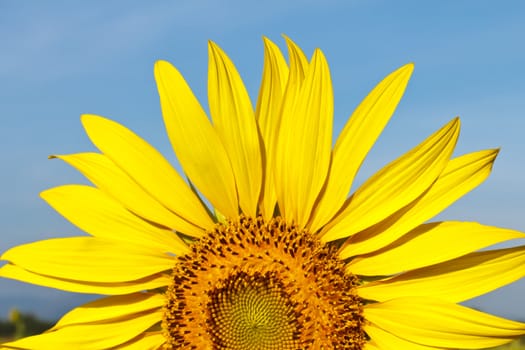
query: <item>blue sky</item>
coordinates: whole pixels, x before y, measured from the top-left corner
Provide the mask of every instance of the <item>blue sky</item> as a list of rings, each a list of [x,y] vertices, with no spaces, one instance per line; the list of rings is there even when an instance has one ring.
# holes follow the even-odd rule
[[[416,62],[415,73],[396,114],[367,160],[359,176],[361,181],[385,164],[409,149],[456,115],[462,118],[462,133],[455,153],[460,154],[480,149],[502,147],[492,175],[487,182],[442,213],[438,219],[469,220],[525,231],[525,137],[525,45],[525,3],[520,1],[382,1],[378,0],[278,1],[209,1],[205,0],[72,2],[56,1],[0,1],[0,143],[2,147],[0,181],[0,252],[18,244],[46,238],[73,235],[80,233],[45,204],[38,196],[39,191],[61,184],[86,182],[81,176],[57,160],[48,160],[47,155],[94,150],[78,121],[81,113],[100,114],[123,123],[144,137],[175,162],[163,127],[153,75],[153,63],[159,59],[169,60],[180,69],[202,102],[206,106],[207,40],[214,40],[225,50],[236,64],[252,97],[256,97],[262,66],[262,35],[267,36],[284,47],[281,33],[291,36],[308,54],[320,46],[330,63],[335,96],[335,124],[338,131],[361,98],[387,73],[408,62]],[[55,318],[72,306],[92,298],[0,279],[0,319],[14,306],[33,311],[43,317]],[[468,303],[484,310],[509,317],[525,319],[525,284],[523,280]]]

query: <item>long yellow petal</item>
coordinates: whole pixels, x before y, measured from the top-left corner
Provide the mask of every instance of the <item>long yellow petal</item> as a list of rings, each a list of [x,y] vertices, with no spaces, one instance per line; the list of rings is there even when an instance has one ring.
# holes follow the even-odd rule
[[[119,345],[118,350],[160,350],[166,341],[166,338],[162,331],[158,331],[156,332],[146,332],[131,340],[123,344]]]
[[[358,275],[371,275],[386,276],[435,264],[450,260],[495,244],[512,239],[525,238],[525,234],[517,231],[482,225],[472,222],[439,222],[421,225],[401,238],[385,248],[368,255],[359,256],[351,260],[347,265],[348,271]]]
[[[140,246],[124,244],[118,241],[92,237],[71,237],[45,240],[17,246],[6,251],[0,258],[32,272],[58,278],[106,283],[115,282],[127,282],[150,276],[163,271],[170,270],[175,263],[174,258],[157,250]]]
[[[190,236],[199,237],[204,233],[203,229],[194,225],[178,216],[161,204],[134,181],[123,171],[112,162],[109,158],[102,154],[94,153],[79,153],[68,155],[58,155],[52,156],[62,160],[74,167],[90,180],[93,184],[119,202],[129,210],[137,215],[157,224],[185,234]]]
[[[160,293],[141,292],[125,295],[111,296],[93,301],[85,304],[74,309],[65,314],[50,330],[53,330],[77,324],[96,323],[107,323],[117,321],[118,318],[125,318],[134,317],[133,315],[147,311],[160,308],[166,303],[166,297]]]
[[[251,101],[242,81],[234,65],[224,52],[214,42],[209,42],[209,61],[208,94],[210,111],[215,128],[229,155],[235,177],[240,206],[244,213],[255,218],[262,186],[262,165],[261,148],[257,126]]]
[[[84,231],[96,237],[107,238],[153,248],[180,255],[189,252],[187,245],[171,230],[150,224],[131,213],[105,193],[93,187],[81,185],[64,185],[47,190],[41,193],[41,197],[51,206],[72,223]]]
[[[297,199],[289,194],[294,180],[288,176],[289,167],[287,162],[288,158],[287,154],[296,137],[298,136],[294,129],[298,121],[297,116],[292,113],[295,107],[309,64],[307,58],[299,47],[289,38],[285,37],[288,49],[290,65],[288,78],[284,94],[282,99],[281,112],[281,123],[278,131],[275,158],[273,166],[275,187],[280,216],[291,220],[299,203],[293,202]],[[302,122],[301,118],[298,122]]]
[[[19,340],[3,344],[3,346],[30,350],[34,349],[43,350],[69,349],[88,350],[102,350],[112,348],[122,344],[142,333],[155,324],[161,321],[162,317],[162,311],[156,311],[142,314],[130,319],[123,319],[113,323],[97,323],[91,324],[73,325],[48,332],[39,335],[23,338]]]
[[[262,80],[259,92],[255,116],[260,129],[264,145],[263,169],[264,173],[263,190],[259,205],[261,214],[266,220],[270,220],[273,216],[277,199],[276,194],[274,180],[274,172],[275,154],[277,150],[277,143],[281,121],[281,115],[280,111],[289,71],[287,64],[281,52],[277,46],[267,38],[264,38],[265,55]]]
[[[305,226],[309,219],[316,200],[323,186],[329,169],[332,138],[333,104],[333,95],[330,74],[325,57],[320,50],[315,50],[313,57],[293,107],[283,114],[278,158],[277,160],[280,164],[282,181],[286,188],[285,199],[285,218],[301,226]]]
[[[311,231],[315,232],[327,222],[341,208],[349,193],[355,176],[365,158],[393,114],[405,90],[413,70],[413,64],[407,64],[390,74],[377,85],[360,104],[353,113],[338,138],[333,151],[329,176],[322,196],[314,214],[310,227]]]
[[[413,149],[388,165],[374,175],[359,188],[349,200],[348,206],[329,223],[321,232],[323,241],[330,241],[350,236],[379,222],[405,206],[423,194],[441,174],[450,157],[455,146],[459,131],[459,119],[455,118],[450,122]]]
[[[365,343],[363,347],[363,350],[384,350],[389,348],[380,348],[376,343],[372,341],[369,341]]]
[[[431,347],[419,344],[414,343],[398,337],[397,336],[382,329],[371,323],[367,323],[364,328],[367,335],[371,338],[371,342],[375,345],[377,349],[385,349],[420,350],[447,350],[442,348]]]
[[[365,254],[386,246],[398,239],[406,233],[435,216],[451,204],[483,182],[489,175],[499,150],[485,150],[464,155],[450,160],[440,176],[427,192],[410,204],[379,223],[349,238],[340,251],[340,257],[344,259],[353,256]]]
[[[145,190],[165,206],[181,217],[194,224],[205,229],[213,228],[213,221],[199,199],[177,172],[161,154],[145,141],[130,130],[115,122],[99,116],[89,115],[82,115],[82,122],[89,137],[98,149],[107,156]]]
[[[369,341],[365,343],[363,347],[363,350],[384,350],[389,348],[380,348],[376,343],[372,341]]]
[[[497,346],[508,342],[514,338],[525,334],[525,324],[501,318],[437,299],[431,298],[418,298],[408,297],[390,300],[382,303],[368,304],[364,306],[364,314],[366,319],[384,330],[406,340],[416,343],[429,346],[459,349],[477,349]]]
[[[235,217],[238,213],[238,201],[234,175],[226,150],[209,120],[201,105],[178,70],[169,63],[164,61],[158,61],[155,65],[155,74],[165,126],[175,153],[184,171],[193,183],[215,208],[229,217]]]
[[[31,272],[15,265],[7,263],[0,268],[0,277],[3,277],[23,282],[30,283],[46,287],[58,289],[66,291],[91,294],[116,295],[122,295],[147,290],[151,290],[164,287],[172,283],[170,276],[166,274],[159,274],[133,281],[118,283],[98,283],[74,280],[56,278]]]
[[[407,272],[388,279],[369,283],[359,287],[359,295],[366,299],[380,301],[406,296],[434,297],[455,303],[464,301],[489,292],[502,286],[513,282],[525,276],[525,246],[479,252],[473,253],[442,263]]]

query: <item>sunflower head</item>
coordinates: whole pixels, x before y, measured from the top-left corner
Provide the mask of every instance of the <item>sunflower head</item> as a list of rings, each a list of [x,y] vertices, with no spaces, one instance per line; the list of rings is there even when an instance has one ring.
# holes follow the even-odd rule
[[[356,276],[346,273],[343,261],[339,259],[334,248],[322,243],[308,231],[286,223],[280,216],[267,222],[260,216],[254,219],[241,216],[237,220],[217,225],[213,231],[192,245],[190,254],[179,257],[173,272],[173,283],[168,290],[168,302],[163,323],[169,343],[174,350],[188,344],[194,344],[199,348],[234,349],[285,349],[330,348],[338,344],[346,344],[341,349],[360,349],[364,342],[362,302],[355,291],[359,281]]]
[[[310,59],[287,37],[288,61],[274,43],[264,38],[265,55],[262,82],[255,108],[232,61],[215,43],[209,43],[208,116],[179,71],[166,61],[156,62],[155,73],[163,117],[173,149],[188,180],[184,179],[157,150],[126,127],[103,117],[86,115],[81,118],[87,133],[99,152],[55,156],[82,172],[94,186],[65,185],[42,192],[42,197],[58,212],[89,235],[36,242],[12,248],[0,257],[8,263],[0,268],[0,276],[74,292],[101,294],[107,296],[69,311],[49,332],[2,344],[1,349],[225,349],[237,350],[340,349],[363,350],[398,349],[469,349],[493,347],[525,334],[525,324],[475,311],[457,304],[524,277],[525,247],[482,250],[494,244],[525,237],[521,232],[468,222],[429,220],[487,178],[498,151],[490,149],[452,157],[461,124],[456,117],[416,146],[388,164],[356,189],[353,182],[364,160],[393,113],[407,85],[414,66],[410,63],[392,72],[362,100],[333,144],[333,96],[330,71],[324,54],[317,48]]]

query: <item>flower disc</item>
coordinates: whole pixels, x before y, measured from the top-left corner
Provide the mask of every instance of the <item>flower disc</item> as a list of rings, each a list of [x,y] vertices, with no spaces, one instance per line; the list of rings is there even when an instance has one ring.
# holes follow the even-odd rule
[[[280,281],[270,271],[263,275],[257,272],[251,276],[243,272],[231,276],[224,284],[222,288],[214,289],[210,294],[210,301],[207,306],[209,313],[208,325],[213,341],[219,348],[230,349],[297,349],[297,340],[300,334],[300,326],[296,321],[298,315],[295,310],[295,304]]]
[[[365,341],[363,328],[362,303],[356,292],[357,277],[345,272],[343,262],[337,257],[334,249],[320,242],[315,236],[286,223],[279,217],[266,222],[260,217],[255,219],[241,216],[238,220],[216,225],[215,229],[190,246],[191,252],[179,258],[173,272],[173,283],[169,289],[163,324],[168,341],[165,348],[224,349],[319,349],[324,348],[361,349]]]

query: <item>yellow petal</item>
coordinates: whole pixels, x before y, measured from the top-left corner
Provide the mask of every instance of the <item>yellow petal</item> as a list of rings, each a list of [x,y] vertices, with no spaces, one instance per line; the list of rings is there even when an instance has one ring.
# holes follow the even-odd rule
[[[164,157],[148,143],[128,129],[113,121],[99,116],[89,115],[82,115],[82,122],[89,137],[96,147],[100,150],[144,189],[161,203],[176,214],[197,226],[207,229],[214,227],[213,221],[199,199],[186,183]]]
[[[290,65],[288,77],[284,94],[282,98],[281,107],[281,123],[277,133],[276,149],[274,155],[274,164],[271,165],[274,171],[274,180],[279,212],[282,217],[291,219],[296,211],[296,207],[300,204],[294,202],[295,197],[288,194],[292,185],[288,176],[288,168],[286,152],[289,152],[288,147],[294,142],[294,138],[298,135],[294,132],[294,127],[297,121],[296,117],[293,113],[304,79],[305,73],[309,66],[307,58],[299,47],[291,40],[287,37],[285,37],[288,49]]]
[[[376,343],[372,341],[369,341],[365,343],[363,347],[363,350],[378,350],[389,349],[387,348],[380,348]]]
[[[175,262],[174,258],[159,251],[144,247],[106,239],[90,237],[71,237],[45,240],[18,246],[10,249],[1,256],[0,260],[6,260],[24,269],[40,274],[58,278],[106,283],[115,282],[127,282],[153,275],[172,268]]]
[[[443,210],[484,181],[489,175],[498,152],[498,150],[485,150],[464,155],[450,160],[440,176],[427,192],[410,204],[379,223],[349,238],[340,251],[340,258],[345,259],[352,256],[365,254],[386,246],[399,238],[414,228],[438,214]]]
[[[350,236],[379,222],[408,204],[423,194],[432,184],[442,172],[452,153],[459,133],[459,119],[455,118],[416,147],[382,169],[374,175],[359,188],[349,200],[348,206],[329,223],[321,232],[323,241],[330,241]]]
[[[434,297],[454,303],[464,301],[489,292],[502,286],[513,282],[525,276],[525,246],[472,253],[449,261],[415,270],[410,271],[388,279],[369,283],[359,287],[359,295],[366,299],[380,301],[406,296],[413,296]]]
[[[164,295],[157,293],[151,293],[139,292],[126,295],[111,296],[93,301],[76,308],[70,311],[63,316],[51,330],[55,330],[61,328],[77,324],[94,323],[107,323],[115,321],[119,318],[126,318],[135,317],[136,314],[160,308],[166,303],[166,299]]]
[[[520,238],[525,238],[525,234],[517,231],[482,225],[471,222],[439,222],[421,225],[401,238],[385,248],[368,255],[359,256],[351,260],[347,265],[348,271],[358,275],[375,275],[384,276],[427,266],[456,258],[477,250],[508,240]]]
[[[240,77],[234,65],[224,52],[215,43],[209,42],[209,61],[208,94],[210,111],[215,128],[229,155],[235,177],[240,206],[244,213],[255,217],[262,185],[262,167],[261,146],[259,142],[259,136],[253,108],[248,94]]]
[[[47,190],[41,193],[41,197],[51,206],[72,223],[84,231],[96,237],[107,238],[135,244],[181,255],[189,251],[187,246],[173,231],[158,226],[154,226],[134,215],[102,191],[89,186],[79,185],[65,185]]]
[[[406,340],[416,343],[429,346],[459,349],[477,349],[497,346],[508,342],[513,338],[525,334],[525,324],[505,319],[433,298],[416,298],[409,297],[390,300],[382,303],[375,303],[364,305],[364,311],[365,319],[386,331]]]
[[[284,58],[278,47],[268,39],[264,37],[265,51],[265,56],[262,80],[255,114],[264,142],[264,147],[263,168],[264,172],[263,191],[260,201],[260,210],[261,214],[266,220],[270,220],[273,216],[276,202],[276,194],[275,190],[273,165],[275,162],[275,155],[277,148],[277,143],[281,119],[281,115],[280,111],[284,92],[288,76],[288,67]]]
[[[173,213],[161,204],[134,181],[123,171],[112,162],[109,158],[102,154],[94,153],[80,153],[68,155],[59,155],[53,156],[64,161],[77,169],[102,191],[109,195],[133,213],[157,224],[191,236],[198,237],[204,233],[203,229],[190,223]]]
[[[367,341],[363,347],[363,350],[381,350],[386,348],[380,348],[376,343],[372,341]]]
[[[371,338],[371,342],[376,346],[376,349],[391,349],[414,350],[447,350],[442,348],[431,347],[414,343],[400,338],[395,335],[384,330],[371,323],[367,323],[364,328],[367,335]],[[369,347],[365,347],[366,350]]]
[[[290,67],[289,76],[286,89],[292,88],[297,90],[297,85],[301,85],[304,78],[309,65],[308,60],[306,56],[299,46],[288,37],[284,35],[283,37],[285,38],[288,50],[289,55]],[[290,96],[286,92],[287,97]]]
[[[99,350],[112,348],[124,343],[140,334],[155,324],[161,321],[162,317],[162,311],[145,313],[130,319],[122,319],[113,323],[100,323],[76,325],[69,326],[38,335],[20,339],[16,341],[3,344],[4,346],[11,347],[18,349],[33,349],[46,350],[67,349],[90,350]]]
[[[305,226],[309,219],[315,202],[324,184],[329,169],[332,138],[333,104],[333,95],[330,74],[327,63],[324,56],[320,50],[316,50],[298,94],[292,108],[283,111],[281,131],[279,138],[279,148],[277,156],[277,161],[281,170],[278,175],[282,177],[278,179],[282,184],[284,213],[286,220],[294,222],[300,226]]]
[[[153,350],[162,349],[162,345],[166,342],[166,338],[162,331],[158,331],[156,332],[146,332],[131,340],[123,344],[119,345],[118,350]]]
[[[235,217],[238,213],[238,207],[237,190],[235,186],[235,180],[228,155],[224,146],[212,126],[201,105],[178,70],[169,63],[164,61],[158,61],[155,65],[155,73],[164,122],[173,148],[182,167],[187,175],[203,195],[209,200],[212,205],[229,217]]]
[[[338,138],[333,151],[329,176],[321,199],[314,214],[310,228],[314,232],[324,225],[341,207],[348,196],[355,176],[365,158],[393,114],[405,90],[413,70],[413,64],[407,64],[390,74],[377,85],[360,104],[353,113]]]
[[[73,292],[93,294],[116,295],[121,295],[140,291],[157,289],[169,285],[172,281],[169,275],[159,274],[133,281],[118,283],[100,283],[63,279],[38,274],[34,273],[12,264],[6,264],[0,268],[0,277],[3,277],[23,282],[30,283],[46,287],[53,288]]]

